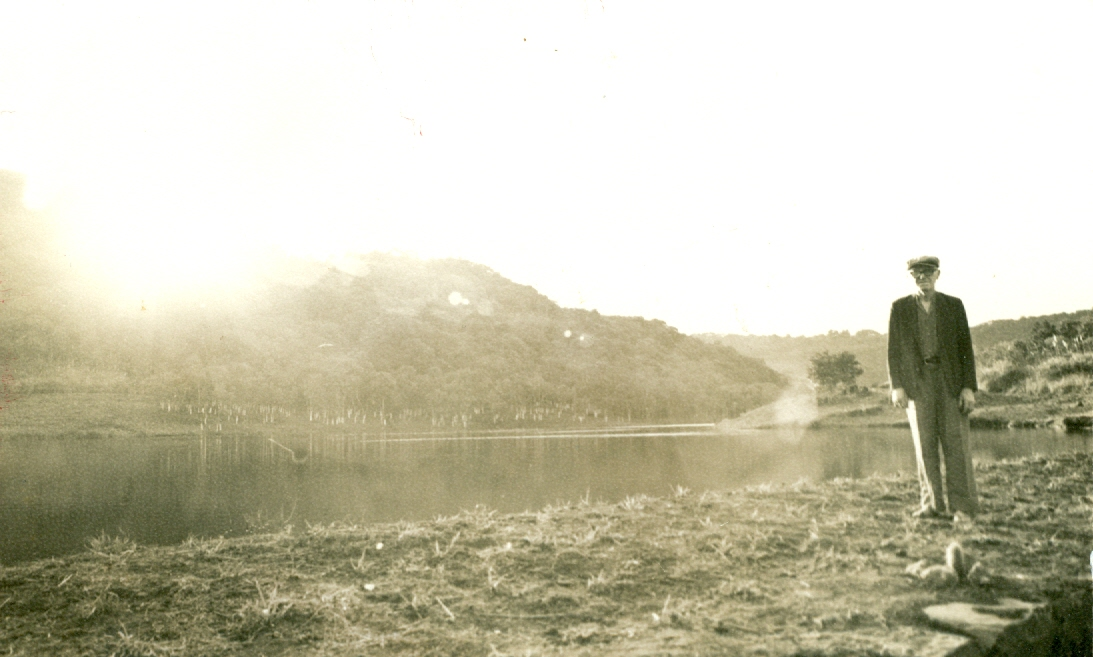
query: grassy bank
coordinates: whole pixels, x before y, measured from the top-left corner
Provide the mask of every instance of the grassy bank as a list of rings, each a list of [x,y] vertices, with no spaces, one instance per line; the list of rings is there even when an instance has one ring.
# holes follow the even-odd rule
[[[480,508],[434,521],[363,526],[303,526],[235,539],[193,540],[176,547],[142,547],[122,539],[100,538],[83,554],[0,570],[0,651],[16,655],[244,655],[843,654],[908,654],[936,636],[919,610],[938,601],[992,602],[1003,596],[1042,601],[1089,594],[1089,551],[1093,543],[1092,456],[1078,454],[985,464],[977,468],[985,512],[972,522],[913,520],[918,483],[908,475],[726,492],[677,491],[668,498],[636,497],[612,505],[583,500],[530,513],[506,515]],[[977,583],[933,584],[905,575],[905,567],[921,558],[939,562],[949,541],[958,540],[986,567],[988,575]]]
[[[1040,395],[1002,394],[980,391],[976,396],[977,405],[970,418],[973,428],[994,429],[1019,428],[1063,428],[1063,418],[1072,416],[1093,415],[1093,394],[1073,391],[1066,393]],[[887,391],[875,391],[868,394],[829,397],[818,408],[818,417],[810,424],[814,427],[855,426],[908,426],[906,412],[889,403]]]
[[[121,392],[76,392],[67,391],[16,394],[0,411],[0,438],[50,438],[151,437],[171,435],[198,435],[202,430],[200,417],[164,413],[159,402],[151,396]]]

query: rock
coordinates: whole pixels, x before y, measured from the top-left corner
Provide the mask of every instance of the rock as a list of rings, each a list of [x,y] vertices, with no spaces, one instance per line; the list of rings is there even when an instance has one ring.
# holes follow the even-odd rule
[[[813,618],[813,623],[818,627],[822,629],[829,628],[839,624],[842,619],[837,614],[829,614],[824,616]]]
[[[771,650],[773,654],[828,655],[874,655],[888,657],[983,657],[974,639],[969,637],[920,627],[901,626],[889,628],[878,628],[867,630],[827,630],[803,633],[794,637],[792,651]]]
[[[954,527],[961,529],[966,530],[972,527],[974,523],[974,518],[961,511],[956,511],[953,516],[953,521]]]
[[[924,568],[920,571],[919,576],[922,580],[930,584],[942,586],[950,586],[955,584],[960,580],[956,570],[947,565],[935,565]]]
[[[1012,635],[1021,633],[1022,626],[1028,625],[1035,612],[1046,605],[1039,603],[1029,603],[1013,599],[1002,599],[998,605],[980,605],[965,603],[953,603],[928,607],[923,611],[931,621],[941,627],[959,632],[974,638],[979,647],[984,653],[993,648],[1003,634]],[[1029,628],[1036,634],[1041,633],[1033,628]]]
[[[954,570],[959,579],[965,579],[971,567],[975,562],[973,558],[965,552],[962,546],[957,542],[953,542],[946,548],[945,559],[946,565]],[[957,511],[954,515],[954,525],[958,523],[968,521],[967,516],[961,512]]]
[[[1040,428],[1048,426],[1053,422],[1049,419],[1024,419],[1020,420],[1011,420],[1008,425],[1008,428],[1013,429],[1029,429]]]
[[[937,586],[950,586],[955,584],[959,581],[959,577],[956,571],[950,566],[937,564],[930,566],[928,561],[924,559],[916,562],[906,567],[904,573],[910,576],[921,579],[929,584]]]
[[[909,565],[905,569],[905,573],[914,577],[920,577],[922,571],[928,566],[928,560],[923,559]]]
[[[991,583],[991,577],[989,571],[979,561],[972,566],[967,575],[967,580],[975,584],[985,585]]]
[[[1071,432],[1088,431],[1093,430],[1093,416],[1069,416],[1063,418],[1063,425],[1067,432]]]
[[[1008,428],[1009,420],[1001,418],[976,416],[969,418],[969,426],[974,429],[1000,430]]]

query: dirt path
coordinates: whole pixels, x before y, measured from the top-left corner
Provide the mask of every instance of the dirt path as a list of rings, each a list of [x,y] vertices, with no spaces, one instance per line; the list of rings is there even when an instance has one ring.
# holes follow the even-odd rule
[[[783,426],[806,426],[819,417],[816,389],[811,382],[803,378],[794,378],[776,401],[748,412],[736,418],[723,421],[717,425],[719,430],[726,432]]]

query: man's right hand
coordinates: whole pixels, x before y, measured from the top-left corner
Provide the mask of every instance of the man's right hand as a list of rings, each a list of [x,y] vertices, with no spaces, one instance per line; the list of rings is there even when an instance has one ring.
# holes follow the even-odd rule
[[[904,409],[908,407],[909,400],[904,388],[896,388],[892,390],[891,397],[892,404]]]

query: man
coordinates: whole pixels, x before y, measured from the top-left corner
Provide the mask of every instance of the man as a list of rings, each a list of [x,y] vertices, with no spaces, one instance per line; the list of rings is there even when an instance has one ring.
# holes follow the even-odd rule
[[[888,359],[892,403],[906,409],[914,440],[921,491],[921,505],[914,515],[922,517],[945,518],[959,511],[971,517],[979,511],[968,434],[968,415],[974,407],[977,384],[971,336],[964,307],[960,299],[937,292],[935,286],[940,273],[939,259],[931,255],[909,260],[908,268],[918,288],[918,293],[896,300],[892,305],[889,324]],[[943,457],[945,470],[944,489],[941,468]]]

